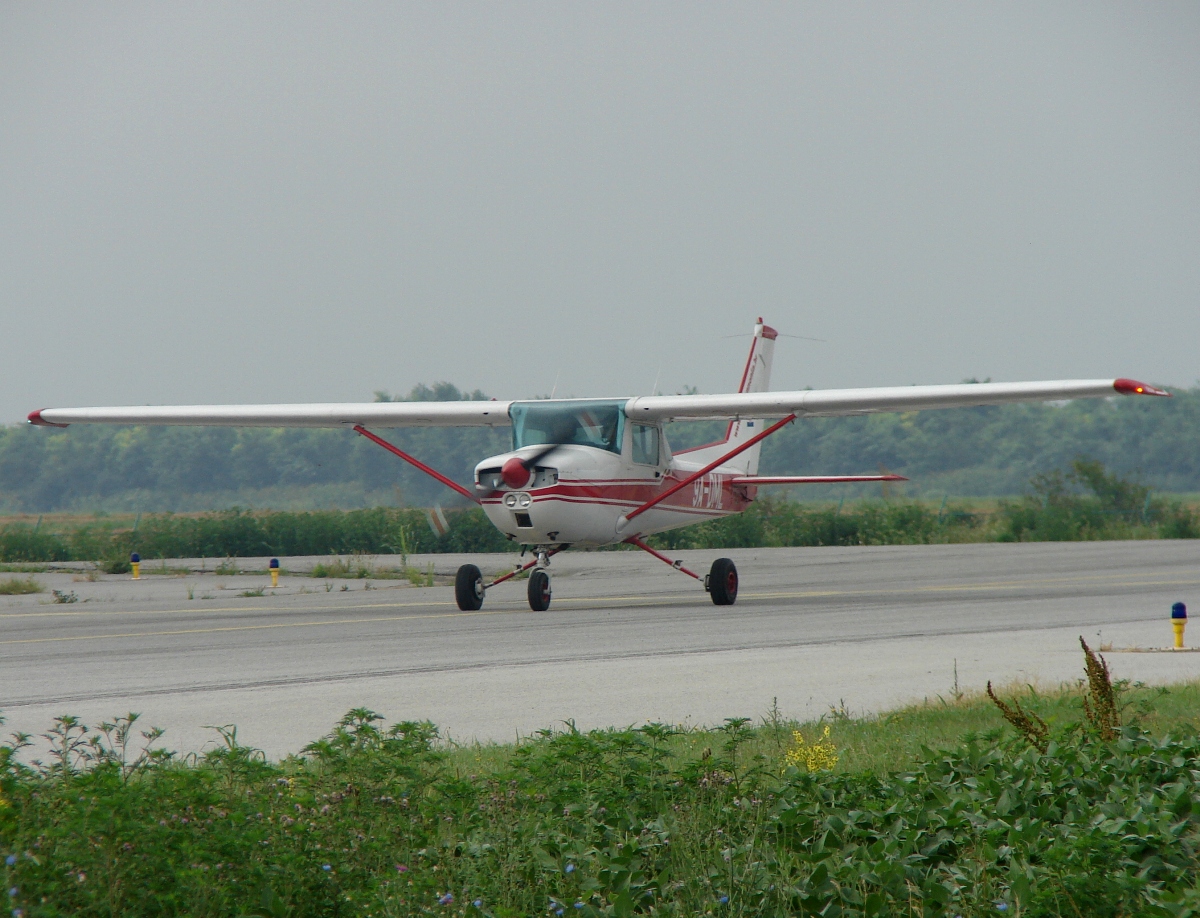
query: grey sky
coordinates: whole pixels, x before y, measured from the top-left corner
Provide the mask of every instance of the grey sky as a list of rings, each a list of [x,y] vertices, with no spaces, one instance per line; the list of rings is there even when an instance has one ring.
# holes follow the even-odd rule
[[[773,387],[787,388],[1124,375],[1186,386],[1200,379],[1200,12],[1197,4],[284,4],[28,4],[9,1],[0,13],[0,421],[14,422],[36,407],[99,404],[354,400],[443,379],[503,397],[558,395],[622,395],[692,386],[728,392],[741,368],[747,333],[759,313],[783,332],[827,341],[780,340]]]

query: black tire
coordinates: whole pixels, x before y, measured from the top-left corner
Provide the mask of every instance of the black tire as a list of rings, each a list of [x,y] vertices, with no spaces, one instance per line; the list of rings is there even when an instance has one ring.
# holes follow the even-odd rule
[[[551,589],[549,575],[543,570],[535,569],[530,576],[528,582],[528,599],[531,610],[539,612],[545,611],[549,608],[551,600]]]
[[[484,585],[482,575],[478,567],[467,563],[459,568],[456,575],[455,594],[458,607],[464,611],[476,611],[482,608],[484,596]]]
[[[733,561],[727,558],[719,558],[712,563],[708,579],[708,588],[714,605],[731,605],[735,603],[738,591],[738,575],[736,567]]]

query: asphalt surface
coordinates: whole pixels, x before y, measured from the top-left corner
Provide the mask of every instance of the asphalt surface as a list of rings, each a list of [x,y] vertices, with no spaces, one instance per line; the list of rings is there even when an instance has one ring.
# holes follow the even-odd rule
[[[1115,648],[1108,657],[1117,678],[1161,682],[1200,677],[1200,654],[1120,652],[1122,648],[1163,648],[1170,644],[1169,606],[1180,599],[1200,615],[1200,541],[737,550],[679,553],[687,565],[702,573],[719,553],[736,559],[742,591],[734,607],[715,607],[695,581],[638,552],[567,553],[552,560],[554,602],[544,614],[529,611],[522,582],[492,589],[481,612],[459,612],[450,586],[417,587],[391,580],[321,580],[302,575],[316,559],[285,559],[280,589],[243,597],[270,583],[266,574],[154,573],[160,563],[147,563],[138,582],[125,575],[89,580],[82,570],[33,574],[49,589],[77,596],[78,602],[53,603],[53,593],[0,597],[0,709],[10,730],[43,734],[57,714],[75,714],[91,724],[131,710],[145,723],[166,728],[165,745],[185,752],[209,747],[217,737],[211,726],[237,724],[239,740],[279,757],[321,736],[351,707],[369,707],[388,721],[431,719],[455,740],[507,740],[571,720],[583,728],[648,722],[711,724],[732,716],[762,717],[775,701],[786,716],[815,717],[838,707],[858,715],[952,692],[1017,681],[1054,685],[1082,674],[1078,637]],[[409,564],[448,577],[465,556],[410,557]],[[496,573],[511,564],[511,556],[473,556],[484,570]],[[195,560],[166,563],[171,568],[200,568]],[[265,558],[239,562],[263,571]],[[1200,645],[1200,623],[1189,642]]]

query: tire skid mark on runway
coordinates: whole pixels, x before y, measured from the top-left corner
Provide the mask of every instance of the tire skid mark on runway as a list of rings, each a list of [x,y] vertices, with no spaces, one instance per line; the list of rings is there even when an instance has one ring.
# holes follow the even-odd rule
[[[1116,576],[1129,578],[1129,574],[1098,574],[1066,577],[956,584],[940,584],[903,588],[766,592],[741,592],[741,598],[764,599],[846,597],[885,595],[898,596],[948,592],[983,592],[993,590],[1009,590],[1032,586],[1064,585],[1113,580]],[[427,608],[434,606],[456,607],[454,602],[431,600],[419,602],[392,602],[294,608],[266,608],[262,605],[235,607],[193,607],[177,609],[47,611],[0,613],[0,620],[46,617],[85,618],[114,615],[179,615],[188,613],[219,614],[250,612],[299,615],[320,612],[378,609]],[[693,596],[676,593],[658,600],[644,594],[612,597],[559,597],[554,604],[599,604],[605,607],[618,603],[633,602],[644,605],[663,605],[693,602]],[[1130,579],[1103,584],[1110,587],[1181,586],[1200,585],[1200,578],[1160,580]],[[493,610],[390,617],[382,619],[386,621],[413,618],[475,616],[522,610],[524,605],[511,599],[510,606]],[[246,627],[281,627],[300,626],[306,623],[284,623],[280,624]],[[148,632],[149,635],[164,634],[203,633],[190,631]],[[144,636],[140,634],[114,635],[114,637]],[[348,624],[371,620],[365,619],[342,622]],[[227,629],[217,628],[211,630],[247,630],[232,627]],[[334,624],[332,622],[314,622],[310,625]],[[0,641],[0,645],[20,642]]]
[[[734,654],[765,650],[782,650],[825,647],[840,644],[851,645],[894,640],[911,640],[935,637],[969,637],[992,633],[992,629],[980,627],[942,630],[924,629],[885,635],[834,636],[766,643],[750,643],[735,646],[680,648],[662,650],[614,651],[589,655],[577,654],[537,659],[448,663],[381,670],[369,670],[247,681],[91,693],[0,702],[3,709],[120,698],[135,698],[168,695],[184,695],[216,691],[230,691],[358,681],[369,679],[502,669],[607,662],[636,659],[691,657],[712,654]],[[1010,630],[1010,634],[1033,633],[1076,628],[1058,622]],[[1143,619],[1129,619],[1112,625],[1139,624]],[[1072,646],[1070,653],[1079,652]]]

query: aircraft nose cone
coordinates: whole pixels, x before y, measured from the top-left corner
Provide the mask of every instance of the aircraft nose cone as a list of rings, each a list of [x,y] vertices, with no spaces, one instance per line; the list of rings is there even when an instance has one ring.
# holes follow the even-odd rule
[[[506,485],[514,489],[524,487],[530,479],[530,472],[522,460],[516,457],[512,457],[505,462],[501,469],[501,476]]]

